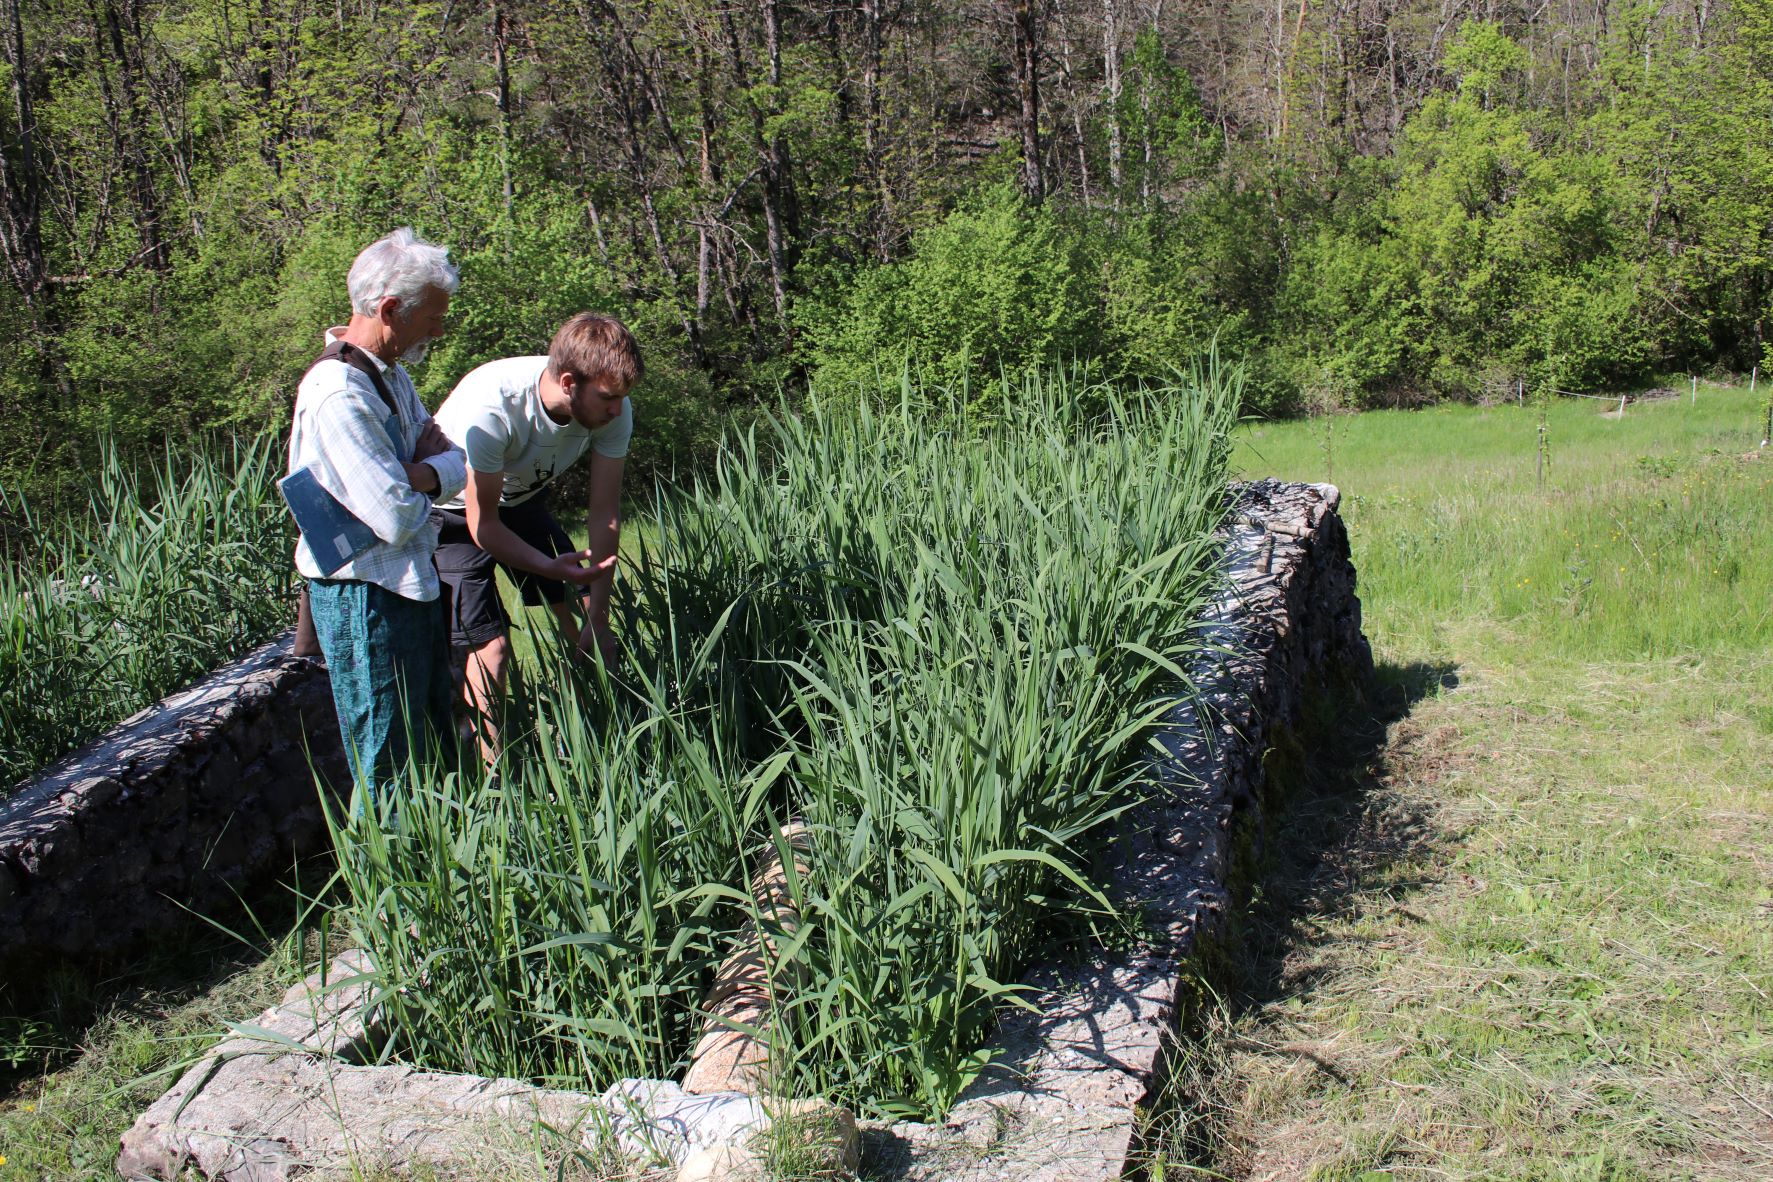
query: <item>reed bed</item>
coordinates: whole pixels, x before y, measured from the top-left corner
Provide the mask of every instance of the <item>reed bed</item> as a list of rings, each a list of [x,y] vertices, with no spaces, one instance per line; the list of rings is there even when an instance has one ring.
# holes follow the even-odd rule
[[[156,463],[137,469],[108,447],[94,472],[86,513],[51,518],[25,498],[0,486],[0,512],[25,542],[24,552],[0,566],[0,797],[19,781],[121,720],[267,638],[292,617],[291,531],[274,483],[282,473],[281,449],[269,438],[168,453]]]
[[[1112,931],[1121,922],[1098,889],[1104,847],[1143,790],[1139,740],[1201,642],[1194,626],[1219,577],[1214,543],[1238,375],[1216,371],[1130,397],[1052,377],[1029,381],[987,422],[908,387],[895,402],[781,414],[730,444],[705,477],[658,494],[642,553],[617,596],[625,654],[614,677],[557,654],[511,696],[506,757],[494,775],[414,771],[381,815],[338,818],[342,865],[359,934],[376,958],[399,1039],[389,1053],[427,1065],[597,1088],[625,1075],[676,1075],[699,1024],[701,990],[749,907],[745,877],[791,816],[806,820],[813,842],[806,872],[792,883],[804,922],[777,942],[778,974],[795,983],[775,1020],[789,1044],[777,1087],[840,1097],[868,1112],[929,1116],[945,1109],[980,1063],[978,1047],[1030,959]]]

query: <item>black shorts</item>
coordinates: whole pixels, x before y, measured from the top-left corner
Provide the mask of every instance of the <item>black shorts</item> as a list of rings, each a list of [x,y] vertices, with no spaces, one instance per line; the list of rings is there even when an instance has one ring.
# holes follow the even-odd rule
[[[567,583],[504,566],[472,542],[464,513],[434,508],[432,518],[440,527],[435,561],[440,579],[452,589],[451,643],[459,647],[478,647],[508,632],[511,622],[499,595],[495,571],[502,568],[521,593],[526,606],[552,605],[567,601],[572,590]],[[500,521],[525,542],[550,557],[575,550],[571,539],[538,497],[517,506],[499,508]]]

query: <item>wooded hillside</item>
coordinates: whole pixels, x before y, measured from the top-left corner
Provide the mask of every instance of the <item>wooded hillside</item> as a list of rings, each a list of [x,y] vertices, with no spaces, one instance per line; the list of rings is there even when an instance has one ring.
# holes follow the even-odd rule
[[[1773,3],[1390,0],[1176,3],[1165,0],[828,0],[656,0],[2,0],[6,103],[0,117],[0,323],[10,347],[0,359],[0,483],[51,486],[108,432],[135,448],[202,429],[278,423],[323,327],[346,315],[342,276],[356,249],[401,222],[451,246],[465,273],[452,333],[420,373],[433,397],[481,359],[541,348],[558,320],[585,306],[618,312],[638,327],[654,370],[641,406],[652,456],[706,441],[724,415],[782,384],[840,386],[909,364],[993,397],[1002,371],[1055,358],[1134,376],[1186,363],[1211,344],[1252,362],[1251,404],[1272,411],[1646,380],[1660,370],[1757,364],[1768,301],[1773,192]]]

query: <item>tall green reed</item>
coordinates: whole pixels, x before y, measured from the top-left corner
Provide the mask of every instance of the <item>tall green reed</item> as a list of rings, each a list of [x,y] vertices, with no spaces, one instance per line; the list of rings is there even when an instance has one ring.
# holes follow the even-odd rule
[[[87,511],[77,517],[47,517],[25,498],[0,487],[0,512],[13,520],[28,544],[16,561],[0,567],[0,779],[8,786],[274,632],[291,617],[291,532],[274,482],[282,473],[282,452],[271,437],[165,454],[153,465],[134,467],[108,446],[93,476]]]
[[[924,1114],[945,1109],[976,1066],[975,1048],[1033,952],[1103,919],[1106,902],[1092,884],[1116,819],[1143,794],[1136,742],[1168,695],[1184,690],[1186,662],[1202,645],[1193,626],[1217,580],[1215,545],[1231,406],[1219,384],[1208,382],[1137,403],[1110,398],[1102,418],[1073,415],[1074,390],[1030,383],[1003,423],[964,448],[919,443],[902,468],[917,491],[871,532],[884,543],[867,564],[888,573],[890,610],[877,620],[830,613],[802,664],[792,712],[798,727],[791,808],[810,822],[814,848],[808,863],[796,978],[812,983],[788,1007],[804,1087],[889,1111]],[[833,522],[846,516],[842,491],[861,483],[845,460],[859,451],[838,422],[807,430],[797,470],[838,474],[818,497]]]
[[[806,922],[777,950],[798,988],[777,1018],[796,1049],[783,1086],[840,1095],[872,1111],[939,1113],[977,1065],[975,1050],[1030,958],[1113,919],[1095,882],[1117,819],[1141,797],[1139,739],[1199,645],[1194,625],[1218,577],[1214,542],[1237,375],[1213,370],[1185,384],[1123,396],[1056,377],[1028,381],[991,421],[969,420],[961,400],[933,417],[930,393],[904,388],[895,402],[779,415],[729,444],[709,473],[658,496],[642,558],[618,591],[624,663],[613,680],[557,653],[508,703],[506,756],[497,776],[414,777],[389,825],[361,817],[340,833],[357,923],[380,966],[407,1053],[428,1064],[601,1086],[624,1074],[674,1074],[700,1021],[699,991],[750,907],[744,878],[790,816],[808,821],[814,846],[807,873],[792,883]]]

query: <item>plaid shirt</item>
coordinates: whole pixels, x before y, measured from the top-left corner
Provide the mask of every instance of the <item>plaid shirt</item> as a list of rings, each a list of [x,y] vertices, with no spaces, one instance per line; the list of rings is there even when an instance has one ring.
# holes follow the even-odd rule
[[[404,368],[367,354],[379,365],[400,413],[402,448],[398,455],[385,425],[389,412],[367,375],[336,359],[313,366],[298,387],[288,471],[311,468],[319,484],[382,540],[330,575],[323,576],[304,539],[297,542],[296,566],[308,578],[354,579],[371,582],[411,600],[433,601],[440,593],[433,558],[438,530],[429,520],[434,496],[412,490],[401,462],[412,455],[420,432],[431,420]],[[459,447],[425,460],[437,471],[440,486],[434,497],[443,501],[458,493],[466,483],[466,458]],[[325,334],[328,344],[344,331],[334,327]]]

